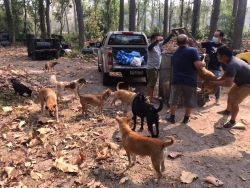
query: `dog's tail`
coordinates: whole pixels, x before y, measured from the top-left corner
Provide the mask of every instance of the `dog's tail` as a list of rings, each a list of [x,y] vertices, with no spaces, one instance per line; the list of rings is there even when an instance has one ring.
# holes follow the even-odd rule
[[[52,85],[56,85],[58,83],[56,79],[56,76],[54,75],[53,74],[50,78],[50,82]]]
[[[161,111],[163,107],[163,102],[161,96],[159,99],[160,103],[160,107],[159,105],[158,109],[155,109],[156,114],[157,113]]]
[[[125,83],[123,82],[119,82],[116,87],[116,90],[119,91],[120,89],[119,88],[120,84]]]
[[[175,140],[174,137],[170,136],[166,136],[166,138],[172,140],[168,142],[163,142],[162,149],[163,149],[174,144]]]

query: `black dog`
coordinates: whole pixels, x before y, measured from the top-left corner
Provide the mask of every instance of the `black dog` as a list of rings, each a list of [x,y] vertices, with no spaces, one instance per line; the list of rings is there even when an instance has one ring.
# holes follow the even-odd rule
[[[19,93],[20,96],[23,96],[24,93],[28,94],[30,98],[31,96],[32,90],[27,87],[19,82],[15,79],[11,79],[11,82],[15,91],[15,94]]]
[[[141,119],[141,126],[140,130],[143,130],[143,126],[144,118],[145,116],[147,118],[147,122],[148,128],[151,133],[151,135],[153,138],[157,138],[159,134],[159,117],[158,112],[160,112],[162,110],[163,106],[163,102],[160,98],[160,105],[158,109],[156,109],[153,105],[146,103],[146,99],[144,94],[142,93],[138,93],[135,97],[132,104],[132,110],[134,122],[134,126],[131,130],[135,131],[136,125],[136,118],[138,115]],[[153,129],[153,124],[155,124],[156,128],[156,135],[154,134]]]

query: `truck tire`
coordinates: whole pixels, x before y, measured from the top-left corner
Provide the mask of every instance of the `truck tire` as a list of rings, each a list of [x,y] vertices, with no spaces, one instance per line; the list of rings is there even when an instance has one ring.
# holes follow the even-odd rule
[[[98,72],[102,72],[101,67],[100,69],[99,63],[100,61],[98,56],[98,65],[97,63],[98,68]]]
[[[34,62],[37,58],[36,52],[33,52],[32,55],[32,59]]]
[[[103,85],[106,86],[111,84],[111,79],[109,75],[109,73],[102,73],[103,77]]]
[[[58,59],[59,57],[59,52],[56,52],[54,56],[54,58]]]

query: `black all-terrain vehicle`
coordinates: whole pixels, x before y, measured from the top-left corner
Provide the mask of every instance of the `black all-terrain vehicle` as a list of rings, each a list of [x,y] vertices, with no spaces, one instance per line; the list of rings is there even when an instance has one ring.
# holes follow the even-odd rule
[[[31,57],[32,59],[33,60],[49,58],[53,57],[54,58],[58,59],[61,46],[61,40],[59,39],[44,39],[46,40],[39,39],[35,39],[35,36],[31,34],[27,34],[26,37],[26,42],[28,54],[28,57]]]

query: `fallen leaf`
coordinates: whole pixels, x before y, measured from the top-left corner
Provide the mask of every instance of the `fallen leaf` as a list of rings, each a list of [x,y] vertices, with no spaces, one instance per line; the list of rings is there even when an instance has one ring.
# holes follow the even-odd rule
[[[238,129],[245,130],[246,128],[246,126],[242,123],[239,122],[235,124],[231,129]]]
[[[19,125],[18,126],[19,129],[21,129],[21,127],[27,122],[23,121],[20,121]]]
[[[33,169],[30,173],[31,178],[37,180],[42,178],[42,174],[41,174],[37,172],[34,172]]]
[[[116,150],[120,148],[121,147],[117,144],[112,142],[107,142],[106,140],[106,142],[112,149]]]
[[[214,185],[218,187],[218,186],[223,185],[223,182],[216,178],[211,175],[207,176],[204,180],[208,182],[213,184]]]
[[[243,176],[239,175],[239,176],[243,181],[247,181],[246,180]]]
[[[5,112],[9,112],[13,110],[13,108],[8,106],[4,107],[2,107],[3,111]]]
[[[248,122],[244,119],[240,119],[241,121],[244,125],[248,125]]]
[[[58,169],[63,171],[64,172],[78,172],[78,170],[79,170],[77,165],[73,165],[65,162],[63,159],[63,157],[58,157],[60,158],[56,158],[55,162],[53,163],[53,167],[57,168]]]
[[[47,118],[40,115],[36,116],[38,117],[38,122],[47,123],[48,121],[48,119]]]
[[[42,144],[42,141],[40,139],[34,138],[36,139],[32,139],[29,143],[29,147],[32,147]]]
[[[41,128],[37,130],[40,134],[45,134],[51,131],[51,129],[49,128]]]
[[[9,179],[10,178],[11,179],[18,176],[18,171],[14,168],[16,167],[4,167],[4,170],[7,174]]]
[[[80,151],[79,150],[79,154],[76,160],[75,164],[79,165],[82,164],[85,159],[85,158],[82,152]]]
[[[188,184],[192,182],[194,178],[198,178],[198,175],[191,172],[182,171],[181,173],[181,177],[180,178],[183,183],[188,183]]]
[[[181,152],[170,152],[168,156],[170,156],[172,158],[177,158],[179,156],[183,156],[183,153]]]
[[[122,184],[126,181],[130,179],[127,177],[123,177],[119,182],[119,184]]]
[[[109,157],[108,152],[108,147],[106,147],[102,150],[100,152],[98,148],[96,149],[96,153],[97,155],[96,160],[101,160],[105,159]]]

